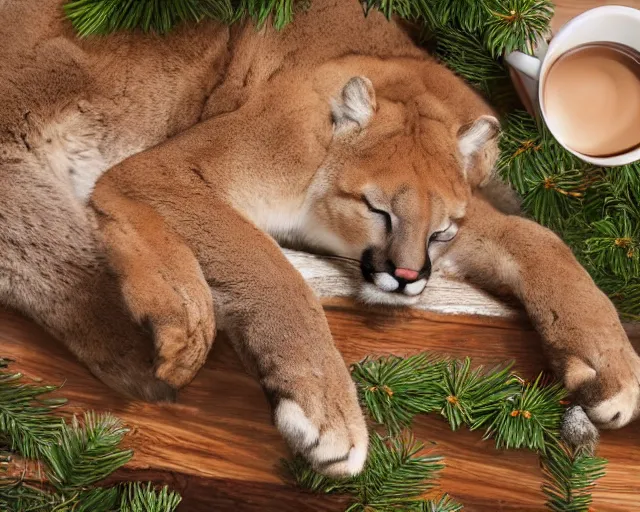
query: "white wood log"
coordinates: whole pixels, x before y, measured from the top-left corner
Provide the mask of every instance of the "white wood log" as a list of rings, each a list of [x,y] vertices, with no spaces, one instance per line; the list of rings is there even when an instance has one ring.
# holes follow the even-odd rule
[[[464,281],[458,281],[444,277],[441,273],[436,271],[432,275],[417,304],[411,307],[421,310],[446,314],[462,314],[514,318],[522,314],[519,310],[502,302],[498,299]],[[338,258],[325,257],[288,249],[283,249],[286,256],[302,275],[320,298],[343,297],[355,297],[358,285],[361,279],[360,270],[357,264]]]

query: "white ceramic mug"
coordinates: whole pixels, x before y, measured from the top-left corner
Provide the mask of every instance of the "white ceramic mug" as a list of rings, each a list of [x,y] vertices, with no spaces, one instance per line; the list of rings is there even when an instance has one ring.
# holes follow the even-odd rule
[[[620,166],[640,160],[640,146],[626,153],[608,157],[595,157],[582,154],[567,147],[562,138],[557,135],[546,114],[541,87],[552,64],[561,56],[575,47],[589,43],[608,42],[623,44],[640,52],[640,10],[619,6],[603,6],[587,11],[568,22],[554,36],[548,46],[542,44],[537,51],[537,58],[518,52],[512,52],[506,56],[507,63],[521,73],[536,80],[537,86],[533,93],[538,97],[531,100],[536,103],[549,130],[563,147],[584,161],[601,166]]]

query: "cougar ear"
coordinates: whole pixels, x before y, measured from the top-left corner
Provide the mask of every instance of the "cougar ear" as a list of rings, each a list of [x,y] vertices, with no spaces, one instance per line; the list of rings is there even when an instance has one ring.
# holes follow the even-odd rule
[[[463,126],[458,131],[458,148],[461,155],[464,174],[467,181],[472,188],[484,186],[491,178],[494,166],[499,154],[497,142],[497,137],[500,131],[500,126],[498,121],[494,116],[482,115],[474,121]]]
[[[574,391],[584,384],[592,380],[596,377],[596,370],[587,364],[586,362],[579,358],[574,356],[569,356],[566,362],[566,366],[564,376],[564,386],[569,391]]]
[[[465,160],[472,158],[476,153],[485,147],[488,142],[496,138],[500,129],[500,125],[497,119],[493,116],[487,115],[483,115],[476,119],[476,120],[461,127],[458,132],[458,146],[461,154]]]
[[[361,129],[366,126],[377,108],[376,103],[375,91],[371,82],[368,78],[362,76],[358,76],[350,79],[343,88],[341,92],[340,98],[332,102],[332,113],[335,132],[343,132],[355,129]]]

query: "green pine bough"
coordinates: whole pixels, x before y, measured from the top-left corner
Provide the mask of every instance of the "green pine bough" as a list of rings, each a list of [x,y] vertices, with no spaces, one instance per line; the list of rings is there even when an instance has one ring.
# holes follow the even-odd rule
[[[531,52],[537,40],[548,33],[553,10],[551,0],[363,0],[364,15],[376,8],[388,17],[397,16],[423,25],[425,42],[443,62],[486,95],[503,117],[502,155],[499,165],[500,174],[523,196],[525,213],[558,233],[569,245],[596,282],[613,300],[622,316],[629,320],[640,320],[640,163],[614,168],[598,168],[577,159],[559,145],[544,128],[525,112],[517,110],[519,103],[502,59],[504,53],[515,49]],[[165,33],[181,22],[196,22],[208,18],[228,23],[250,18],[260,25],[270,20],[279,30],[292,21],[296,13],[307,8],[313,0],[72,0],[65,5],[65,12],[80,35],[85,36],[135,29]]]
[[[566,404],[566,392],[558,383],[549,383],[541,375],[533,381],[525,381],[512,373],[509,366],[486,371],[481,367],[472,369],[470,359],[455,360],[424,353],[404,358],[393,356],[365,360],[352,366],[352,375],[358,387],[360,399],[373,422],[382,428],[372,432],[369,457],[362,474],[351,479],[336,481],[315,473],[301,457],[283,462],[284,468],[296,485],[313,492],[348,495],[351,500],[346,512],[402,512],[423,511],[446,512],[462,510],[464,506],[445,493],[435,500],[424,499],[423,495],[434,488],[439,473],[444,467],[443,458],[433,453],[434,447],[425,452],[423,443],[416,442],[408,431],[415,416],[422,414],[440,414],[453,430],[465,426],[471,430],[482,430],[484,440],[492,439],[497,449],[528,449],[538,453],[545,478],[542,488],[547,500],[547,508],[554,512],[586,512],[592,500],[591,493],[597,479],[604,475],[606,461],[589,453],[583,448],[569,448],[560,439],[560,428]]]
[[[351,500],[345,512],[452,512],[462,510],[463,505],[445,493],[429,501],[422,496],[435,487],[439,473],[445,467],[443,458],[414,439],[408,430],[418,414],[440,414],[453,430],[463,427],[483,431],[483,439],[493,439],[497,449],[529,449],[539,453],[545,477],[543,488],[549,510],[556,512],[587,512],[594,482],[603,475],[606,461],[581,450],[570,449],[561,442],[559,432],[565,405],[565,391],[557,384],[544,383],[541,376],[529,383],[516,376],[506,367],[485,371],[482,367],[472,368],[470,360],[455,360],[424,353],[404,358],[393,356],[365,360],[352,366],[352,375],[358,387],[360,398],[372,421],[382,429],[372,431],[368,461],[362,474],[352,479],[333,480],[316,473],[300,456],[282,463],[299,487],[319,493],[348,495]],[[173,512],[181,498],[165,487],[158,490],[150,484],[130,483],[104,487],[99,483],[130,460],[134,453],[119,448],[127,430],[115,417],[87,412],[81,421],[74,417],[69,424],[54,413],[65,401],[46,397],[59,387],[27,384],[21,374],[7,371],[8,361],[0,360],[0,509],[14,512]],[[44,469],[44,478],[30,475],[15,478],[16,457],[37,461]]]
[[[157,489],[150,484],[129,483],[106,487],[96,485],[130,460],[133,455],[132,450],[124,450],[119,447],[128,429],[124,428],[119,420],[108,414],[85,413],[81,421],[75,416],[69,424],[53,413],[65,403],[64,399],[46,397],[60,387],[28,384],[21,374],[7,371],[9,360],[0,359],[0,510],[12,512],[172,512],[177,508],[181,497],[165,488]],[[44,468],[43,475],[23,475],[15,478],[16,460],[35,461]]]

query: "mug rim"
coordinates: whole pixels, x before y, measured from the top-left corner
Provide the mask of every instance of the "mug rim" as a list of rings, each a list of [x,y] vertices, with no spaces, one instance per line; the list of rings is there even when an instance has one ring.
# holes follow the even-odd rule
[[[563,39],[563,33],[568,33],[574,26],[595,15],[606,13],[611,14],[621,14],[630,15],[637,19],[640,25],[640,10],[630,7],[618,5],[606,5],[596,7],[588,10],[571,19],[554,35],[548,45],[548,49],[542,59],[538,82],[538,103],[546,126],[551,130],[545,110],[543,99],[543,88],[546,74],[552,65],[559,57],[575,47],[569,48],[553,58],[546,58],[553,54],[554,47],[557,47]],[[583,154],[570,148],[557,138],[554,133],[554,138],[569,152],[586,162],[601,166],[617,166],[630,164],[640,160],[640,147],[637,147],[625,153],[612,156],[602,157],[595,157]]]

